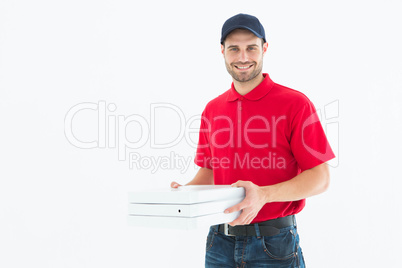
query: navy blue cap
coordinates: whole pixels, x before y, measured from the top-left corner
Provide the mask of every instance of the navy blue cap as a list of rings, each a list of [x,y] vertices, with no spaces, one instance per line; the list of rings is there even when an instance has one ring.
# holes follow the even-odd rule
[[[230,18],[223,24],[222,29],[221,40],[221,44],[224,44],[223,43],[226,38],[230,33],[231,32],[236,29],[246,29],[250,31],[258,37],[263,39],[266,43],[265,35],[265,31],[262,25],[256,17],[251,15],[246,14],[242,14],[240,13]]]

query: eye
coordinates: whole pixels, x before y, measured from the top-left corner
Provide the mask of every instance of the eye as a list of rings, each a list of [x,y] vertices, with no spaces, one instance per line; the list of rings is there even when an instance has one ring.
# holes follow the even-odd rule
[[[237,52],[238,50],[238,48],[231,48],[230,51]]]

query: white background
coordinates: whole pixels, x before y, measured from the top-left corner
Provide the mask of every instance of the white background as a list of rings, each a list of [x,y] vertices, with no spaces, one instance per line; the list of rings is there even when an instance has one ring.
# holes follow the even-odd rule
[[[151,103],[169,103],[181,109],[186,120],[201,113],[206,103],[229,88],[231,80],[225,69],[219,43],[221,25],[227,18],[241,12],[256,15],[265,27],[269,44],[264,67],[274,81],[303,92],[321,109],[333,102],[339,102],[338,116],[332,118],[331,143],[337,153],[337,159],[331,169],[332,181],[330,189],[322,195],[307,200],[307,206],[298,216],[301,244],[308,267],[399,267],[401,247],[401,222],[400,173],[402,122],[401,100],[402,76],[401,3],[396,1],[255,1],[96,1],[12,1],[2,0],[0,7],[0,267],[203,267],[206,230],[186,231],[172,231],[127,226],[127,191],[148,187],[168,186],[172,179],[185,184],[196,172],[194,165],[183,171],[176,167],[159,168],[155,173],[149,168],[129,167],[129,161],[118,160],[118,149],[107,143],[103,148],[84,149],[73,146],[65,136],[65,118],[71,108],[80,103],[114,103],[116,110],[106,112],[111,120],[132,115],[150,120]],[[194,157],[195,149],[184,138],[169,148],[152,148],[151,141],[140,135],[150,131],[133,122],[123,132],[133,142],[145,139],[145,144],[137,149],[127,149],[144,157],[168,157],[173,152],[181,157]],[[160,113],[153,132],[160,143],[172,141],[184,123],[173,110]],[[86,141],[97,140],[98,111],[85,110],[75,117],[72,125],[77,138]]]

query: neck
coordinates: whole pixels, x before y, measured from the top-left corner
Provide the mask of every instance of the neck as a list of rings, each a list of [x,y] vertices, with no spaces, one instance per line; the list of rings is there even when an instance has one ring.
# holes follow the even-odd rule
[[[234,87],[237,92],[241,95],[245,95],[251,91],[261,83],[264,79],[262,72],[261,73],[251,80],[246,82],[240,82],[236,80],[233,80]]]

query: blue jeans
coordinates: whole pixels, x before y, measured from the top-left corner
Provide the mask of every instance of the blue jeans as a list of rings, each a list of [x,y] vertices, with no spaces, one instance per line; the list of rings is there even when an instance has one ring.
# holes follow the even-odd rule
[[[272,236],[260,236],[258,225],[255,225],[257,236],[227,236],[223,233],[218,231],[216,225],[211,227],[207,239],[206,245],[205,266],[207,268],[257,268],[268,267],[277,268],[281,267],[285,268],[296,267],[304,268],[305,266],[302,251],[299,245],[299,237],[296,225],[291,226],[280,229],[280,234]]]

